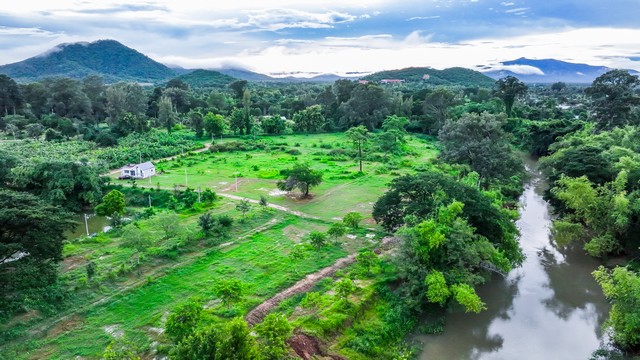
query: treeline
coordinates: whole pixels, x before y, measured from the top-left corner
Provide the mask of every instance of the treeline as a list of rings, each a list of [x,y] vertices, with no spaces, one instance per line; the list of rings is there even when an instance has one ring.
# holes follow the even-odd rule
[[[194,129],[198,137],[228,134],[262,134],[309,133],[346,130],[361,124],[371,130],[380,128],[386,116],[393,115],[409,118],[408,131],[436,135],[447,117],[457,118],[468,112],[480,113],[484,111],[496,114],[505,110],[510,116],[514,99],[518,94],[517,83],[500,82],[493,88],[420,85],[383,85],[363,81],[337,80],[333,85],[303,84],[258,84],[240,80],[230,83],[226,89],[213,91],[191,87],[178,77],[161,86],[147,87],[134,83],[105,84],[100,76],[89,76],[81,81],[65,78],[52,78],[28,84],[19,84],[5,75],[0,75],[0,128],[8,138],[43,138],[50,140],[77,138],[94,141],[101,146],[111,146],[121,137],[134,133],[145,133],[151,128],[164,128],[170,131],[182,128]],[[536,119],[558,113],[557,103],[548,100],[542,107],[534,101],[531,105],[519,107],[516,115]],[[573,118],[569,111],[561,117]]]

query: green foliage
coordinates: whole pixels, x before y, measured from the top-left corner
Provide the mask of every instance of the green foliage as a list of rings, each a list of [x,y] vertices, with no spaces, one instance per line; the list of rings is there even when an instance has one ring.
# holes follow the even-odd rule
[[[125,197],[123,193],[117,190],[112,190],[104,196],[101,203],[95,208],[96,214],[102,216],[109,216],[115,213],[123,214],[125,207]]]
[[[328,230],[327,231],[327,235],[334,238],[334,241],[337,241],[338,238],[343,236],[346,234],[347,230],[344,224],[344,222],[339,222],[335,223],[332,223]]]
[[[486,113],[480,115],[474,114],[467,114],[455,121],[448,120],[439,135],[443,148],[441,158],[446,161],[455,162],[469,165],[472,170],[480,174],[482,183],[487,184],[494,180],[506,182],[515,176],[521,175],[523,171],[522,162],[516,154],[510,143],[510,136],[501,128],[506,118]]]
[[[595,79],[590,87],[585,90],[586,94],[590,96],[592,100],[592,106],[593,116],[597,123],[597,128],[607,130],[631,124],[637,125],[640,120],[637,115],[632,113],[633,106],[640,105],[640,97],[635,90],[640,84],[640,80],[638,76],[629,74],[628,70],[616,69],[611,70]]]
[[[621,171],[615,181],[599,186],[595,186],[584,176],[577,178],[573,178],[562,176],[551,191],[571,212],[565,215],[563,220],[553,227],[553,233],[563,242],[579,238],[586,240],[585,249],[592,256],[601,257],[613,253],[619,253],[622,249],[622,245],[619,240],[620,236],[626,232],[631,221],[632,209],[626,190],[627,182],[627,172]]]
[[[505,108],[507,117],[511,117],[514,103],[517,98],[526,94],[528,89],[526,85],[520,80],[513,76],[507,76],[507,77],[500,79],[495,83],[497,88],[495,93],[498,97],[502,99],[505,104]]]
[[[617,345],[624,349],[637,349],[640,344],[640,276],[632,271],[625,267],[616,267],[612,272],[601,266],[593,272],[593,276],[603,289],[604,294],[612,304],[612,307],[606,325],[613,327],[613,339]]]
[[[236,210],[242,213],[243,218],[243,220],[245,216],[251,209],[251,204],[248,200],[244,199],[246,200],[242,200],[236,204]]]
[[[345,225],[353,229],[355,229],[359,228],[359,224],[363,219],[364,217],[358,212],[350,212],[344,215],[343,220],[342,220]]]
[[[136,354],[139,346],[130,341],[126,339],[121,339],[117,340],[114,340],[107,346],[102,354],[101,359],[104,360],[138,360],[142,359]]]
[[[405,69],[383,71],[368,75],[364,79],[375,81],[379,81],[383,79],[401,79],[407,82],[426,82],[435,85],[454,85],[469,86],[492,87],[495,81],[489,77],[479,72],[464,68],[456,67],[440,70],[428,67],[410,67]],[[424,78],[425,74],[430,76],[426,81]]]
[[[289,323],[286,317],[280,314],[272,313],[264,318],[263,322],[255,326],[254,330],[259,336],[261,358],[268,360],[276,360],[285,358],[288,352],[288,348],[286,341],[291,337],[293,328]]]
[[[165,325],[165,332],[172,341],[177,344],[194,332],[198,325],[202,317],[203,309],[201,302],[194,299],[192,299],[187,302],[179,305],[173,309],[170,312]]]
[[[353,281],[353,280],[345,277],[336,282],[335,287],[335,291],[336,295],[340,301],[347,302],[348,300],[348,296],[354,292],[357,288]]]
[[[222,89],[226,87],[236,79],[230,76],[221,73],[217,71],[198,69],[183,75],[180,75],[177,79],[181,80],[191,88],[198,89],[210,89],[215,88]]]
[[[308,163],[296,163],[293,167],[284,171],[283,172],[286,178],[284,180],[277,183],[278,188],[285,191],[290,191],[296,188],[301,191],[303,197],[308,197],[309,195],[310,188],[319,185],[322,181],[323,174],[321,171],[312,169]]]
[[[157,214],[153,219],[152,224],[157,228],[161,229],[164,233],[164,238],[166,239],[171,238],[177,235],[181,227],[180,223],[180,219],[178,215],[174,212],[170,211],[165,211]]]
[[[311,133],[319,131],[325,123],[325,119],[322,113],[322,109],[320,105],[312,105],[299,112],[294,115],[293,120],[295,124],[295,130],[301,132],[307,133]]]
[[[214,287],[214,292],[221,300],[224,305],[229,309],[232,304],[239,301],[242,297],[244,285],[240,280],[234,279],[229,279],[225,280],[222,280],[216,283]]]
[[[350,128],[346,133],[347,138],[351,141],[355,149],[356,149],[360,167],[360,172],[362,172],[363,150],[366,146],[367,142],[369,138],[369,133],[367,128],[361,125],[359,126]]]
[[[247,325],[240,317],[232,320],[225,326],[220,328],[216,325],[212,325],[199,329],[179,343],[174,353],[175,358],[180,360],[257,360],[261,358],[259,351]]]
[[[326,244],[327,239],[327,235],[325,233],[317,231],[313,231],[308,234],[309,243],[313,246],[318,250],[325,246]]]
[[[198,224],[206,236],[210,235],[215,226],[215,221],[211,213],[208,212],[198,217]]]
[[[225,129],[225,125],[224,116],[220,115],[213,114],[212,112],[208,112],[205,116],[203,120],[204,120],[204,129],[211,135],[215,137],[220,137],[223,133]]]
[[[64,231],[72,229],[75,224],[71,219],[71,214],[36,197],[29,194],[0,189],[0,225],[0,286],[3,290],[0,294],[0,318],[4,318],[20,308],[29,296],[33,302],[44,301],[42,297],[47,292],[39,293],[38,289],[43,290],[55,284],[57,278],[56,265],[62,258]]]
[[[401,276],[406,282],[403,292],[409,304],[421,304],[421,297],[426,297],[431,302],[445,305],[450,299],[454,299],[468,311],[479,312],[484,309],[484,305],[472,287],[484,283],[486,272],[482,269],[496,270],[506,273],[511,269],[510,260],[486,238],[476,233],[474,228],[469,225],[466,220],[460,217],[463,213],[464,204],[455,201],[447,206],[441,206],[435,216],[411,228],[406,228],[399,233],[405,238],[396,261]]]

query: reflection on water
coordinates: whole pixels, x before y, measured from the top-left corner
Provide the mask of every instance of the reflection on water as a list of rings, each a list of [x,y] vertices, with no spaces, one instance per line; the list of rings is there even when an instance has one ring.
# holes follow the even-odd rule
[[[87,236],[87,224],[89,234],[99,233],[108,230],[109,219],[103,216],[97,216],[93,214],[87,214],[87,222],[85,225],[85,214],[79,214],[73,219],[77,222],[77,226],[71,231],[65,232],[65,237],[70,240],[83,236]]]
[[[425,343],[421,360],[480,359],[588,359],[591,353],[598,348],[603,340],[602,324],[608,314],[609,308],[600,288],[590,274],[600,263],[585,254],[579,247],[558,249],[550,236],[551,219],[548,205],[542,197],[545,185],[535,167],[535,163],[529,163],[528,168],[533,175],[520,199],[520,219],[517,224],[521,234],[521,245],[527,257],[522,267],[514,270],[505,278],[495,276],[491,281],[478,289],[479,294],[487,304],[488,310],[479,314],[452,313],[448,315],[444,334],[418,337]]]

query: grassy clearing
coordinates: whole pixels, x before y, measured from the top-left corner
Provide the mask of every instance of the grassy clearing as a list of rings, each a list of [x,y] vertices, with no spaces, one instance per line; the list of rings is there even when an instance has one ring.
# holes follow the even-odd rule
[[[369,153],[363,167],[364,174],[359,174],[357,162],[351,157],[351,145],[345,135],[341,134],[294,135],[260,138],[264,148],[249,151],[213,152],[186,155],[175,160],[157,162],[157,168],[163,174],[139,182],[139,186],[158,186],[164,188],[206,187],[218,192],[229,193],[258,200],[262,194],[267,196],[270,202],[325,219],[337,218],[350,211],[357,211],[369,218],[372,205],[386,189],[386,184],[396,176],[414,171],[433,162],[437,154],[437,149],[432,142],[409,135],[405,147],[405,155],[385,158],[382,153]],[[323,171],[324,177],[321,185],[311,190],[312,199],[302,199],[279,192],[275,183],[281,178],[280,171],[290,167],[297,162],[309,162],[316,169]],[[230,143],[238,139],[225,139],[224,143]],[[238,187],[236,192],[236,177],[238,181]]]
[[[213,286],[219,279],[238,278],[246,284],[245,298],[229,310],[216,305],[215,313],[222,317],[244,314],[258,304],[305,275],[330,265],[337,259],[347,255],[349,250],[373,245],[363,232],[355,239],[342,238],[349,243],[342,247],[331,245],[305,259],[293,262],[287,255],[292,246],[312,230],[325,230],[327,226],[325,222],[302,219],[289,215],[273,227],[218,250],[212,250],[194,262],[176,269],[169,269],[166,274],[130,292],[117,296],[107,304],[79,312],[69,320],[50,329],[46,338],[30,344],[38,351],[30,354],[38,358],[44,355],[49,358],[60,359],[78,356],[93,358],[99,355],[113,337],[106,332],[115,330],[137,340],[142,344],[150,344],[156,335],[151,328],[162,327],[163,315],[177,304],[193,296],[201,296],[205,301],[214,299]],[[23,350],[12,354],[21,358],[25,357]]]

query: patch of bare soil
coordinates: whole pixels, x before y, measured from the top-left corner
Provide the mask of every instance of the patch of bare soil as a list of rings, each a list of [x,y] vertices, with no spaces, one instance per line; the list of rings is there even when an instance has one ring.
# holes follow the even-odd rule
[[[323,278],[333,276],[338,270],[347,266],[355,262],[355,253],[346,257],[339,259],[332,265],[316,272],[308,275],[303,279],[297,282],[292,286],[282,291],[259,305],[247,314],[246,318],[247,322],[252,325],[260,323],[268,313],[278,306],[280,302],[294,295],[306,292],[310,289]],[[397,241],[397,238],[388,236],[382,239],[380,247],[376,250],[381,251],[387,248]]]
[[[9,321],[1,327],[0,328],[4,329],[8,329],[16,325],[26,323],[33,319],[40,317],[42,315],[40,311],[36,310],[31,310],[27,312],[13,317],[12,317],[10,321]]]
[[[74,330],[80,326],[84,323],[84,319],[77,315],[75,315],[63,321],[57,323],[47,331],[47,337],[56,337],[61,334]]]
[[[62,262],[64,269],[65,272],[76,268],[86,263],[86,260],[81,256],[70,256],[66,258]]]
[[[322,343],[316,338],[301,332],[297,333],[287,341],[288,345],[292,348],[299,357],[305,360],[314,359],[322,359],[347,360],[343,357],[335,355],[331,355],[326,352]]]

